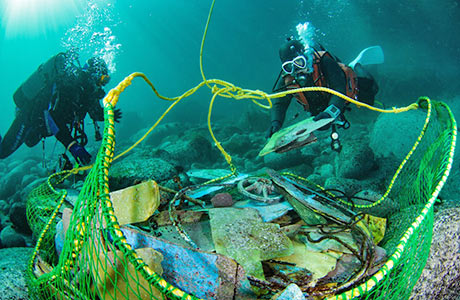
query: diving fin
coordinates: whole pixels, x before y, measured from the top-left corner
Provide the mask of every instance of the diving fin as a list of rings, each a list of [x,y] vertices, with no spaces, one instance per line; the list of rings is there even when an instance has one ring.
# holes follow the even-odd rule
[[[355,65],[358,63],[364,66],[364,65],[377,64],[382,64],[384,61],[384,54],[382,48],[379,46],[374,46],[363,49],[359,54],[353,61],[348,64],[348,66],[354,69]]]

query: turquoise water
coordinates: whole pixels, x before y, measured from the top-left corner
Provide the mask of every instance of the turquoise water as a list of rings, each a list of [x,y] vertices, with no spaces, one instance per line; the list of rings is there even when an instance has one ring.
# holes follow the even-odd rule
[[[411,102],[421,95],[436,97],[453,94],[459,87],[457,76],[459,67],[456,62],[460,53],[459,38],[454,29],[459,27],[460,17],[458,2],[447,0],[440,6],[437,1],[317,1],[261,1],[239,1],[217,0],[205,47],[204,64],[206,75],[210,78],[220,78],[247,88],[270,91],[279,69],[278,48],[286,37],[294,34],[297,23],[308,21],[316,27],[318,40],[329,50],[346,62],[350,61],[365,47],[378,44],[382,46],[386,55],[386,63],[378,67],[377,76],[381,85],[380,99],[391,104],[403,104]],[[127,0],[109,1],[5,0],[1,2],[0,60],[1,70],[0,95],[2,105],[0,132],[4,134],[13,118],[14,106],[11,96],[17,88],[39,64],[56,53],[67,49],[71,46],[80,48],[82,62],[93,53],[104,53],[114,71],[109,89],[134,70],[144,72],[165,96],[176,96],[200,82],[199,63],[199,47],[211,1],[187,1]],[[118,104],[126,112],[137,112],[144,123],[150,123],[165,107],[166,103],[155,98],[145,85],[139,82],[128,91]],[[204,90],[186,101],[171,114],[171,118],[180,120],[193,117],[194,121],[204,121],[210,94]],[[226,117],[241,110],[241,104],[225,99],[215,111],[217,117]]]
[[[242,1],[216,0],[215,6],[204,49],[204,70],[207,78],[217,78],[231,82],[240,87],[270,92],[280,70],[278,48],[288,36],[296,35],[296,24],[309,22],[316,28],[315,35],[318,42],[347,64],[364,48],[380,44],[385,54],[385,63],[371,69],[380,86],[378,100],[388,106],[405,106],[416,101],[419,96],[426,96],[451,103],[458,117],[460,108],[460,84],[458,80],[460,49],[460,5],[458,0],[435,1],[431,0],[406,1],[396,0],[248,0]],[[12,96],[15,91],[39,65],[57,53],[71,49],[78,49],[81,62],[96,54],[104,56],[112,73],[107,91],[132,72],[144,72],[163,96],[178,96],[202,81],[199,65],[200,44],[211,4],[211,0],[89,0],[0,0],[0,104],[0,135],[5,134],[14,118],[15,107]],[[125,113],[122,122],[116,125],[124,146],[130,143],[129,136],[154,123],[170,103],[157,98],[143,81],[139,79],[121,95],[118,106]],[[0,189],[6,195],[0,206],[0,224],[6,218],[12,204],[25,200],[26,191],[21,195],[21,187],[32,185],[37,177],[46,178],[46,173],[37,175],[27,166],[15,173],[11,171],[22,163],[22,158],[35,156],[33,169],[38,169],[43,152],[40,144],[30,150],[23,146],[4,163],[0,160]],[[194,126],[205,127],[211,93],[205,88],[183,101],[165,118],[164,122],[177,122],[187,128]],[[222,121],[232,125],[246,112],[257,109],[250,101],[242,102],[221,98],[216,101],[213,113],[213,121]],[[50,137],[47,141],[47,159],[53,163],[60,150],[52,150],[56,139]],[[87,132],[90,137],[88,148],[95,154],[98,144],[94,142],[91,122],[87,119]],[[242,151],[237,162],[238,166],[257,155],[254,149],[251,155]],[[219,139],[232,136],[234,127]],[[248,137],[247,128],[240,128],[243,137]],[[268,112],[263,127],[269,127]],[[8,177],[13,184],[4,184],[3,179]]]

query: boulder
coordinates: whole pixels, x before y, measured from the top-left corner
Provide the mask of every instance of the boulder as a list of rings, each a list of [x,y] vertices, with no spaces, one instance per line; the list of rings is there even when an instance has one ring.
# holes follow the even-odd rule
[[[5,214],[3,215],[7,215],[9,211],[10,208],[8,202],[4,200],[0,200],[0,213]]]
[[[371,148],[367,144],[366,142],[359,141],[347,141],[349,142],[344,142],[342,150],[336,157],[335,161],[336,169],[336,173],[337,177],[356,179],[364,179],[368,177],[375,167],[376,163],[374,158],[374,154]]]
[[[186,168],[190,167],[194,163],[200,163],[213,164],[215,160],[219,157],[219,151],[203,136],[198,134],[186,139],[181,139],[172,141],[168,141],[160,146],[170,154],[172,159],[178,162],[178,164]]]
[[[231,136],[231,137],[224,141],[222,141],[222,145],[225,150],[231,155],[234,153],[238,154],[243,155],[248,152],[248,150],[253,148],[253,142],[248,134],[240,134],[236,133]]]
[[[20,186],[24,176],[30,173],[30,169],[37,164],[34,160],[27,160],[24,162],[16,166],[9,171],[0,181],[0,199],[4,199],[9,197],[15,194]]]
[[[412,110],[410,111],[398,114],[381,114],[377,119],[371,132],[370,139],[370,147],[377,156],[387,157],[393,154],[401,162],[413,146],[423,127],[426,117],[426,112],[422,110]]]
[[[431,299],[444,300],[457,299],[460,294],[460,253],[459,249],[460,231],[460,207],[442,210],[435,216],[433,232],[433,237],[430,252],[427,263],[419,279],[412,292],[410,299],[413,300]]]
[[[319,174],[322,178],[327,178],[334,177],[334,168],[332,164],[325,164],[315,169],[315,173]]]
[[[24,237],[19,233],[15,231],[11,225],[7,226],[7,227],[3,228],[1,232],[0,233],[0,238],[2,246],[3,247],[5,248],[22,247],[26,246],[26,242]]]
[[[177,175],[178,173],[177,169],[173,165],[166,161],[158,158],[148,158],[136,156],[130,156],[114,164],[110,170],[109,179],[111,190],[115,190],[127,187],[139,182],[149,180],[154,180],[159,183],[167,180]]]
[[[19,232],[27,234],[31,234],[32,233],[30,228],[28,224],[26,213],[26,206],[25,204],[21,202],[17,202],[12,205],[9,212],[9,217],[11,221],[15,227]]]
[[[381,201],[380,204],[364,210],[364,212],[375,216],[383,218],[387,218],[391,216],[395,211],[399,211],[400,207],[399,203],[388,197]],[[360,205],[368,205],[372,203],[380,200],[383,195],[374,191],[370,190],[362,190],[354,196],[359,197],[354,200],[355,204]],[[368,200],[368,201],[358,199],[360,198]]]
[[[25,274],[27,264],[34,248],[6,248],[4,249],[0,249],[0,282],[2,283],[0,286],[0,291],[1,299],[18,299],[25,300],[29,299],[28,290],[26,283]]]
[[[379,190],[377,185],[374,181],[374,179],[364,180],[351,179],[347,178],[331,177],[326,179],[324,186],[327,189],[334,189],[342,191],[347,195],[353,195],[363,190],[369,189],[374,190]]]
[[[270,153],[264,156],[264,163],[266,167],[276,170],[280,170],[297,166],[301,164],[306,163],[307,158],[302,155],[301,151],[297,150],[292,150],[287,152],[281,153]]]

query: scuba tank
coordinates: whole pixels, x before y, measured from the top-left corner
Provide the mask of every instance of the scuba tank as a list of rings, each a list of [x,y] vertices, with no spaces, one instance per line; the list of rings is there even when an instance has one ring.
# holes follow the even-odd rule
[[[65,75],[73,72],[68,68],[74,65],[68,62],[76,58],[70,52],[62,52],[52,57],[47,61],[39,66],[36,71],[29,76],[26,81],[20,85],[13,95],[14,102],[19,109],[30,107],[30,102],[37,101],[37,97],[47,102],[42,105],[48,104],[48,101],[51,99],[53,91],[53,85],[61,78]]]

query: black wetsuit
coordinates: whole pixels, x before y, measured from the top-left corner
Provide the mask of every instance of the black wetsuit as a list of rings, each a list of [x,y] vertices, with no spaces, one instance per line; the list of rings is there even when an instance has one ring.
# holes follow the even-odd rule
[[[29,99],[25,94],[21,86],[15,93],[14,98],[16,103],[23,103],[20,108],[16,108],[16,117],[3,139],[0,145],[0,158],[8,157],[24,143],[29,147],[33,147],[43,138],[53,135],[67,148],[70,143],[74,140],[71,131],[74,125],[83,121],[87,112],[94,121],[103,121],[104,116],[102,107],[99,100],[104,97],[105,92],[101,87],[97,86],[93,83],[89,74],[84,70],[67,62],[65,65],[74,67],[61,72],[53,79],[37,85],[39,87],[39,91],[33,99]]]
[[[323,75],[327,86],[332,89],[344,94],[346,93],[346,78],[344,72],[335,59],[325,54],[319,62],[319,68]],[[323,92],[305,92],[304,94],[308,101],[309,105],[309,110],[314,117],[332,104],[336,106],[343,113],[346,104],[344,100],[334,95]],[[373,98],[377,92],[378,88],[375,81],[369,73],[363,71],[358,75],[358,99]],[[273,107],[271,110],[271,121],[279,121],[281,126],[284,122],[286,112],[294,94],[289,94],[284,97],[273,99]],[[301,87],[314,87],[315,84],[311,73],[306,75],[306,80]],[[286,85],[282,77],[278,82],[274,90],[277,91],[286,90]]]

